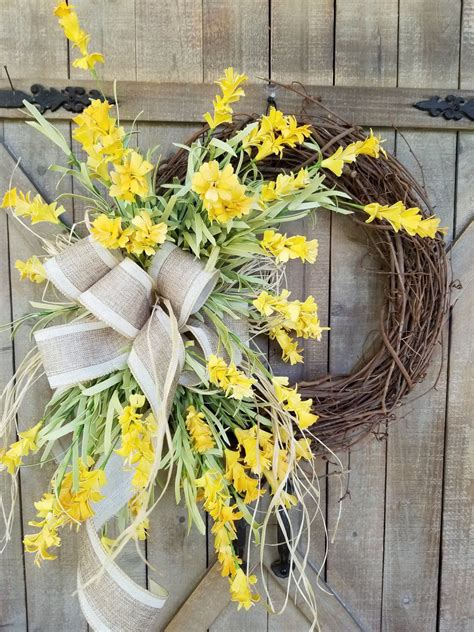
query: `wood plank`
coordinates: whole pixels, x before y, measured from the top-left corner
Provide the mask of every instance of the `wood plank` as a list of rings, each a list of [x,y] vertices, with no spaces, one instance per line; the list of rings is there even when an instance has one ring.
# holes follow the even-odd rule
[[[333,34],[334,12],[333,3],[325,0],[310,2],[279,0],[271,3],[271,79],[280,82],[296,81],[306,84],[312,81],[331,85],[333,81]],[[319,252],[315,264],[303,264],[293,260],[287,267],[287,285],[294,299],[302,299],[311,294],[318,303],[320,319],[325,326],[328,322],[329,298],[330,224],[331,220],[329,213],[323,212],[314,220],[310,218],[286,225],[284,230],[290,234],[304,234],[309,239],[319,239]],[[292,381],[311,378],[318,374],[326,374],[328,369],[328,339],[326,334],[321,342],[304,340],[304,364],[292,366],[282,363],[280,351],[275,344],[270,344],[270,358],[274,373],[278,375],[288,375]],[[290,601],[284,614],[280,616],[270,615],[267,628],[273,632],[285,629],[305,629],[309,622],[301,610]],[[325,558],[326,540],[322,519],[319,515],[311,526],[309,558],[318,569]],[[326,489],[327,463],[318,457],[314,463],[321,490],[319,501],[322,507],[322,515],[326,521]],[[280,591],[278,581],[286,592],[287,581],[278,579],[269,570],[271,595],[276,607],[281,606],[283,595]],[[285,94],[278,88],[276,94],[277,106],[285,112],[291,111]],[[328,597],[317,588],[316,581],[311,581],[318,605],[322,608]],[[307,499],[308,509],[311,514],[316,510],[316,503]],[[270,552],[274,560],[279,556],[275,550]],[[306,546],[307,535],[301,545]]]
[[[103,53],[105,60],[105,64],[95,66],[101,79],[107,79],[112,81],[116,78],[123,80],[136,80],[136,49],[135,26],[135,0],[122,0],[118,2],[111,0],[105,0],[98,2],[91,0],[83,0],[75,6],[82,27],[90,34],[91,38],[89,47],[91,51]],[[90,71],[74,68],[72,62],[78,53],[73,51],[70,55],[69,73],[77,84],[77,80],[90,79]],[[59,31],[59,38],[63,33]]]
[[[2,61],[8,64],[10,74],[14,80],[18,77],[29,77],[36,82],[47,74],[56,78],[67,77],[67,44],[57,24],[51,6],[46,10],[43,0],[29,0],[19,12],[17,6],[10,5],[2,7],[0,47]],[[86,624],[80,612],[77,598],[71,596],[75,589],[76,559],[76,538],[74,533],[68,532],[64,536],[57,560],[38,569],[33,564],[33,556],[25,555],[27,610],[27,628],[31,630],[62,629],[65,625],[72,630],[86,630]],[[34,181],[38,181],[43,195],[53,198],[57,179],[47,169],[51,163],[56,162],[58,155],[54,146],[24,125],[13,121],[4,123],[4,141],[17,156],[21,156],[24,170]],[[25,235],[25,231],[20,232],[18,222],[9,222],[11,282],[13,302],[13,317],[17,317],[30,310],[29,300],[41,299],[42,287],[35,284],[20,283],[18,274],[13,268],[16,258],[25,259],[34,254],[40,254],[40,247]],[[41,469],[28,468],[21,472],[23,532],[30,533],[32,528],[26,524],[36,515],[33,503],[46,491],[53,470],[47,466]],[[36,384],[30,391],[29,395],[18,416],[19,426],[24,429],[37,421],[50,394],[45,380]],[[23,328],[14,340],[15,360],[16,367],[31,346],[28,328]],[[44,607],[46,585],[48,608]],[[63,130],[68,130],[68,123],[60,125]],[[14,184],[21,175],[19,171],[14,179]],[[11,175],[11,170],[5,161],[5,167]],[[69,184],[67,180],[61,185],[67,188]]]
[[[49,625],[60,629],[66,622],[71,630],[78,631],[87,629],[76,598],[71,596],[75,589],[77,542],[76,534],[67,530],[64,534],[62,546],[58,551],[58,559],[50,563],[44,563],[41,569],[33,565],[33,555],[25,555],[28,625],[33,629],[49,629]],[[29,300],[41,300],[43,286],[21,282],[14,268],[15,259],[25,260],[33,254],[42,254],[39,242],[27,232],[21,229],[17,221],[10,221],[8,226],[10,246],[10,257],[13,317],[17,318],[30,310]],[[5,140],[12,149],[24,156],[23,164],[29,173],[45,173],[51,156],[46,147],[41,147],[41,151],[32,151],[33,144],[31,130],[17,123],[5,123]],[[32,528],[27,523],[35,517],[34,501],[38,500],[47,489],[54,469],[50,464],[42,468],[28,468],[20,472],[21,477],[23,533],[32,533]],[[45,379],[32,386],[18,417],[20,429],[25,429],[37,422],[51,393]],[[16,367],[31,347],[29,327],[20,329],[14,341]],[[1,186],[3,190],[8,187],[14,161],[6,155],[3,147],[2,164],[3,168]],[[13,183],[23,189],[35,191],[33,183],[25,181],[25,176],[18,169],[13,178]],[[44,183],[46,192],[52,195],[54,190],[53,182],[45,177]],[[44,586],[48,586],[48,609],[44,608]]]
[[[25,572],[23,563],[21,509],[19,496],[16,503],[10,538],[5,550],[0,554],[0,593],[2,597],[0,601],[0,619],[3,627],[8,630],[15,630],[26,629],[27,621],[25,586]],[[0,251],[5,254],[0,258],[0,323],[4,325],[12,320],[8,250],[8,216],[4,213],[0,213]],[[7,382],[12,376],[14,367],[13,346],[9,331],[4,331],[0,336],[0,390],[2,390]],[[8,514],[10,508],[10,476],[4,470],[0,475],[0,497],[5,505],[5,510]],[[16,433],[11,431],[8,435],[4,436],[1,443],[2,447],[6,447],[16,440]],[[1,161],[0,174],[5,173],[5,162]],[[3,125],[0,125],[0,132],[3,137]],[[1,184],[4,185],[4,178],[0,175]]]
[[[399,86],[418,88],[424,87],[441,88],[458,87],[460,27],[461,9],[462,0],[453,0],[446,2],[439,0],[400,0],[399,31]]]
[[[335,38],[335,77],[336,85],[342,85],[382,87],[392,87],[396,85],[397,65],[397,40],[398,0],[380,0],[368,4],[362,0],[353,0],[349,3],[337,3]]]
[[[383,617],[383,630],[411,630],[430,631],[436,628],[440,545],[441,505],[447,381],[446,352],[439,348],[435,353],[425,381],[416,387],[407,399],[407,403],[397,415],[398,421],[390,427],[388,442]],[[404,133],[407,144],[399,136],[396,154],[420,181],[424,178],[428,194],[444,226],[453,227],[456,141],[455,135],[430,132]],[[439,374],[436,390],[430,389]],[[444,156],[442,161],[433,160],[432,156]],[[418,159],[423,170],[422,174],[414,156]]]
[[[467,631],[473,628],[472,597],[472,571],[474,563],[472,507],[473,503],[472,493],[473,485],[472,458],[474,448],[472,412],[474,408],[473,394],[474,372],[473,360],[474,352],[472,314],[474,307],[473,258],[472,250],[474,226],[472,222],[474,215],[474,188],[472,184],[472,166],[474,162],[474,136],[462,133],[458,137],[457,189],[455,235],[466,246],[460,251],[456,242],[452,255],[453,265],[453,278],[461,280],[462,290],[453,292],[453,298],[456,302],[451,319],[451,331],[447,411],[448,423],[446,436],[443,502],[441,565],[439,612],[439,628],[441,632],[447,632],[451,630]],[[465,63],[474,53],[474,3],[469,1],[464,6],[461,84],[467,85],[473,81],[472,65]]]
[[[202,82],[202,0],[162,0],[158,3],[154,0],[136,0],[136,40],[137,62],[137,79],[143,81],[155,80],[168,82],[175,81]],[[134,108],[139,104],[143,108],[142,99],[135,93]]]
[[[474,91],[470,89],[457,90],[446,84],[441,88],[429,87],[422,88],[408,87],[399,88],[391,87],[375,88],[359,86],[325,86],[312,83],[312,79],[304,82],[307,93],[319,99],[326,107],[359,125],[377,127],[400,127],[420,129],[474,130],[474,123],[466,118],[448,121],[441,117],[433,117],[413,107],[414,103],[437,95],[441,97],[451,94],[469,99],[474,98]],[[207,111],[215,93],[215,86],[211,84],[195,84],[189,79],[185,79],[186,83],[178,83],[176,75],[171,76],[175,83],[170,83],[168,78],[162,83],[151,82],[162,74],[157,69],[149,81],[117,81],[117,89],[122,120],[132,121],[141,110],[141,121],[202,123],[202,114]],[[267,83],[247,83],[245,101],[241,102],[240,111],[260,113],[265,110],[267,94]],[[288,112],[300,112],[302,103],[302,97],[277,86],[276,97],[281,108]],[[77,85],[77,81],[42,77],[42,84],[62,90],[69,85]],[[24,109],[0,109],[0,118],[27,119]],[[54,112],[45,112],[48,119],[70,119],[73,115],[62,108]],[[31,80],[15,80],[15,89],[30,92]],[[105,94],[109,96],[113,95],[113,84],[104,80],[101,85]],[[96,82],[81,80],[81,85],[88,90],[96,88]],[[0,89],[10,89],[7,80],[1,80]],[[196,81],[197,74],[192,74],[192,80]],[[256,77],[250,76],[251,81],[256,82]]]
[[[316,81],[323,85],[333,85],[333,40],[334,6],[333,0],[313,0],[309,3],[305,0],[272,0],[271,28],[272,44],[272,78],[284,83],[290,83],[294,81],[300,81],[306,84]]]
[[[139,80],[178,81],[187,82],[202,81],[202,9],[200,0],[164,0],[158,3],[151,0],[136,0],[136,73]],[[147,558],[151,566],[148,570],[148,576],[168,590],[170,595],[161,613],[160,628],[165,627],[188,596],[206,570],[206,539],[193,528],[189,534],[184,505],[177,507],[174,496],[174,485],[172,484],[152,514],[150,522],[150,534],[147,543]],[[176,141],[186,138],[189,130],[174,124],[161,126],[148,123],[146,116],[140,117],[138,142],[140,147],[149,148],[161,141],[165,150],[173,136]],[[136,115],[143,107],[140,95],[136,92],[133,97],[133,108]]]
[[[247,74],[252,82],[256,75],[267,76],[269,69],[268,62],[269,40],[268,34],[269,6],[267,0],[244,0],[237,2],[230,0],[203,0],[203,80],[207,82],[213,81],[222,76],[224,68],[232,65],[236,71]],[[237,604],[229,601],[227,605],[209,627],[210,632],[257,630],[267,630],[267,611],[260,576],[257,571],[258,578],[257,591],[262,595],[262,602],[249,610],[237,610]],[[213,521],[208,518],[207,551],[211,565],[215,559],[213,536],[210,530]],[[250,565],[258,559],[258,549],[252,546]],[[247,111],[247,99],[243,99],[234,109]],[[221,590],[228,594],[229,588],[227,580],[220,580]],[[203,112],[209,110],[211,101],[209,101]],[[217,91],[214,84],[212,94],[215,95]],[[247,94],[247,83],[244,88]]]
[[[433,630],[437,624],[441,507],[446,411],[447,353],[438,348],[425,382],[415,388],[399,415],[399,421],[392,426],[388,442],[384,590],[382,630]],[[400,41],[399,56],[399,86],[443,86],[447,89],[457,86],[459,73],[460,0],[447,4],[441,0],[434,2],[401,0],[399,22]],[[404,134],[409,146],[397,135],[397,154],[420,180],[425,180],[428,194],[444,224],[451,228],[448,239],[452,239],[454,197],[456,138],[454,134],[420,133]],[[437,386],[427,397],[416,398],[426,392],[439,374]]]
[[[327,580],[351,605],[366,629],[379,630],[382,598],[384,515],[386,443],[369,439],[349,452],[338,455],[348,473],[347,488],[341,495],[340,481],[334,475],[328,479],[328,527],[334,531],[339,511],[342,513],[334,544],[329,550],[327,569]],[[333,219],[331,237],[330,372],[336,374],[349,373],[370,351],[372,341],[379,336],[379,315],[383,299],[384,278],[377,274],[381,266],[379,261],[368,253],[367,237],[363,231],[356,230],[348,218],[336,214]],[[337,3],[335,73],[336,84],[362,84],[377,89],[396,86],[397,77],[397,36],[398,0],[386,0],[368,4],[360,0],[349,3]],[[394,133],[377,130],[388,142],[384,144],[390,152],[394,150]],[[338,467],[332,465],[329,471],[334,474]],[[383,435],[385,425],[378,430]]]
[[[460,61],[460,88],[470,89],[474,84],[474,0],[463,0],[462,5],[461,42]]]

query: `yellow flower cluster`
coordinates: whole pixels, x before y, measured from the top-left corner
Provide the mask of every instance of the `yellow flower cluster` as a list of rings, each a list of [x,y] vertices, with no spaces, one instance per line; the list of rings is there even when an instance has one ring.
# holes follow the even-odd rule
[[[279,200],[285,196],[290,194],[298,190],[303,189],[309,184],[309,175],[307,170],[302,167],[296,176],[292,172],[289,174],[279,174],[275,181],[268,182],[263,185],[260,196],[260,202],[263,206],[267,203]]]
[[[157,245],[164,243],[167,233],[167,227],[165,223],[161,222],[157,224],[153,223],[150,213],[146,210],[142,210],[132,221],[130,226],[124,229],[122,227],[121,217],[111,218],[104,214],[99,215],[92,223],[91,229],[91,233],[96,241],[106,248],[113,249],[120,248],[124,248],[130,253],[137,255],[144,253],[150,256],[155,253]]]
[[[205,421],[205,417],[202,412],[198,412],[194,406],[191,405],[187,407],[186,427],[189,433],[192,438],[194,447],[199,453],[203,453],[212,448],[215,447],[215,442],[211,431],[208,425]]]
[[[87,164],[94,175],[107,183],[110,179],[108,171],[109,164],[118,164],[130,152],[124,146],[125,130],[121,127],[117,127],[115,118],[110,116],[110,111],[113,106],[106,101],[96,99],[81,113],[72,119],[77,126],[71,136],[81,144],[82,148],[88,155]]]
[[[7,191],[4,196],[0,208],[12,208],[15,215],[20,217],[24,216],[30,219],[32,224],[43,222],[58,224],[60,221],[58,217],[66,211],[62,205],[58,207],[56,202],[49,204],[45,203],[38,193],[32,200],[30,191],[25,194],[21,192],[17,192],[16,188],[12,188]]]
[[[245,503],[251,502],[259,497],[265,491],[259,489],[260,483],[260,476],[264,475],[275,494],[281,482],[287,476],[289,467],[288,454],[289,437],[284,428],[280,428],[280,440],[285,446],[277,449],[276,461],[274,461],[275,449],[274,438],[272,434],[254,426],[248,430],[236,429],[235,434],[238,441],[238,449],[234,451],[226,450],[226,478],[232,481],[237,491],[246,493]],[[303,458],[307,460],[312,459],[309,439],[301,438],[295,444],[296,460]],[[311,400],[307,400],[309,405],[302,401],[297,402],[297,396],[295,395],[292,403],[297,409],[303,421],[307,420],[305,409],[311,406]],[[297,505],[297,498],[283,490],[280,496],[280,501],[287,507]],[[258,479],[251,478],[245,472],[245,467],[249,468],[251,472],[258,475]],[[316,416],[312,415],[311,423],[315,422]],[[243,457],[239,456],[243,450]]]
[[[4,449],[0,450],[0,463],[6,468],[10,475],[14,476],[18,468],[21,466],[23,457],[27,456],[29,453],[37,451],[37,440],[38,434],[43,422],[41,421],[28,430],[18,433],[19,440],[11,444],[8,449]]]
[[[268,230],[264,232],[263,239],[259,242],[265,252],[274,256],[277,262],[287,262],[291,259],[295,259],[300,258],[302,262],[314,263],[316,259],[318,250],[318,242],[316,239],[308,241],[305,236],[298,235],[289,237],[285,234],[282,234],[272,230]]]
[[[198,172],[193,175],[192,182],[192,190],[198,194],[202,201],[204,207],[207,211],[210,222],[215,221],[221,224],[228,223],[231,219],[241,217],[249,213],[254,202],[254,198],[245,196],[246,188],[240,182],[231,165],[227,164],[221,171],[216,160],[202,164]]]
[[[223,123],[231,123],[233,111],[230,105],[238,101],[242,97],[246,95],[244,91],[240,86],[249,78],[244,74],[236,74],[233,68],[229,67],[224,70],[225,76],[214,82],[221,87],[222,95],[217,95],[213,101],[214,113],[213,117],[210,113],[205,113],[204,118],[211,130]]]
[[[157,429],[157,425],[152,412],[144,419],[143,414],[137,411],[144,406],[146,401],[144,395],[132,394],[129,400],[129,404],[125,406],[119,418],[121,429],[121,446],[116,452],[125,459],[126,465],[130,467],[134,466],[134,473],[131,484],[138,490],[145,488],[148,482],[154,459],[154,450],[152,438]]]
[[[37,533],[25,536],[23,541],[26,551],[35,553],[35,565],[40,566],[41,560],[53,560],[57,557],[50,552],[49,548],[61,546],[61,539],[58,533],[59,529],[66,525],[80,524],[94,515],[91,503],[100,501],[103,497],[99,490],[106,483],[106,476],[102,469],[92,470],[84,463],[80,458],[79,463],[79,486],[76,492],[73,487],[73,474],[69,471],[63,478],[60,491],[58,496],[51,492],[45,494],[35,505],[39,521],[30,521],[29,524],[40,529]],[[51,489],[54,490],[54,482]]]
[[[372,203],[365,206],[364,210],[369,216],[365,223],[370,223],[375,219],[386,220],[397,233],[401,228],[412,236],[435,238],[437,230],[439,230],[440,218],[434,216],[424,219],[418,207],[406,208],[403,202],[399,201],[390,206],[384,206],[377,203]]]
[[[257,581],[255,576],[248,577],[239,566],[241,561],[234,552],[233,541],[237,538],[235,521],[242,518],[242,513],[237,510],[237,504],[231,505],[226,483],[221,473],[217,470],[208,470],[195,482],[198,488],[202,488],[203,502],[204,509],[210,514],[214,521],[212,532],[214,536],[214,543],[219,562],[222,566],[222,576],[229,576],[231,597],[241,607],[248,609],[259,599],[259,595],[253,594],[250,587]]]
[[[375,158],[379,158],[381,152],[386,158],[386,151],[380,146],[383,141],[380,137],[374,136],[372,129],[370,129],[370,136],[363,141],[358,141],[351,143],[344,148],[341,146],[330,156],[321,162],[321,166],[330,170],[337,176],[341,176],[344,164],[349,164],[355,161],[358,155],[367,155]]]
[[[104,63],[104,58],[102,54],[96,52],[92,53],[88,53],[88,45],[90,37],[80,26],[78,17],[75,11],[73,5],[69,5],[64,1],[60,1],[54,10],[54,15],[56,15],[59,23],[62,28],[67,39],[73,43],[74,47],[78,48],[82,56],[73,61],[74,67],[92,71],[97,63]]]
[[[252,147],[257,150],[254,160],[257,161],[273,154],[278,155],[281,159],[285,146],[294,147],[298,144],[303,143],[304,139],[311,135],[310,126],[306,125],[298,126],[296,118],[291,115],[285,116],[283,113],[272,106],[268,114],[261,117],[259,125],[250,131],[247,137],[243,140],[242,145],[245,150],[250,154]]]
[[[16,260],[15,264],[15,268],[20,272],[20,279],[22,280],[27,279],[35,283],[42,283],[46,279],[46,275],[45,270],[41,262],[37,256],[31,256],[28,260],[24,261],[20,260]]]
[[[297,343],[292,339],[288,332],[293,333],[298,337],[320,340],[323,331],[327,330],[327,327],[321,327],[317,312],[318,308],[311,294],[304,302],[297,300],[289,302],[290,291],[284,290],[278,295],[272,295],[263,290],[252,303],[261,314],[269,319],[270,329],[269,334],[271,339],[275,339],[283,351],[282,360],[294,364],[304,361]]]
[[[302,399],[296,388],[291,388],[287,385],[289,384],[288,377],[277,377],[275,376],[272,381],[277,399],[282,404],[284,409],[292,413],[296,416],[298,426],[303,430],[316,423],[319,417],[315,414],[311,412],[312,404],[312,399]],[[301,446],[303,450],[305,446]]]
[[[110,175],[113,183],[109,192],[111,196],[124,201],[133,202],[136,196],[143,198],[147,196],[149,192],[149,186],[146,175],[153,169],[153,165],[149,162],[145,160],[135,151],[130,151],[124,158],[123,163],[114,165],[114,170]]]
[[[260,479],[251,477],[246,472],[249,468],[248,464],[244,465],[240,456],[240,450],[235,451],[227,449],[225,450],[226,466],[225,478],[232,483],[236,491],[240,494],[245,494],[244,501],[247,504],[252,502],[261,496],[266,491],[260,488]],[[269,458],[264,455],[263,459]]]
[[[207,366],[209,374],[210,382],[224,390],[226,395],[231,398],[239,400],[252,397],[253,393],[252,387],[254,380],[248,377],[236,368],[234,363],[227,364],[224,359],[213,354],[209,356]]]

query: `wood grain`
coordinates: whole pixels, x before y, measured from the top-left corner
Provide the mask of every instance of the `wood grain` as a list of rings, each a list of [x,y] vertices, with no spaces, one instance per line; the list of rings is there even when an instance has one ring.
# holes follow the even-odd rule
[[[370,127],[397,127],[446,130],[474,130],[474,123],[466,118],[448,121],[441,117],[433,117],[413,107],[413,103],[428,99],[435,95],[443,97],[449,94],[457,95],[469,99],[474,98],[474,89],[467,88],[460,91],[447,86],[442,89],[432,87],[420,88],[377,88],[360,86],[324,86],[316,82],[304,81],[305,89],[310,96],[316,97],[327,107],[342,117],[359,125]],[[202,114],[208,110],[217,90],[213,84],[195,84],[196,74],[192,75],[193,80],[186,79],[181,83],[173,76],[175,83],[159,83],[155,81],[159,74],[156,70],[149,81],[117,81],[118,97],[122,121],[132,121],[141,111],[140,120],[149,122],[202,123]],[[246,97],[235,111],[259,114],[265,110],[268,93],[267,83],[247,83]],[[280,107],[287,112],[301,112],[302,97],[277,87],[276,98]],[[26,115],[25,109],[1,109],[0,118],[25,119]],[[67,85],[78,85],[76,81],[43,78],[43,84],[63,90]],[[70,119],[72,115],[62,108],[54,112],[46,112],[45,116],[51,120]],[[15,83],[15,88],[29,92],[31,81],[18,79]],[[113,85],[105,80],[101,85],[105,95],[113,96]],[[95,82],[81,80],[81,85],[87,89],[97,88]],[[317,105],[307,106],[308,113],[321,113]],[[0,82],[0,89],[9,89],[9,83],[4,80]],[[249,80],[256,82],[256,77],[251,75]]]
[[[23,562],[21,510],[19,497],[14,510],[14,521],[9,541],[1,555],[0,564],[0,621],[6,629],[15,630],[26,629],[27,623],[26,598],[26,580]],[[1,252],[5,254],[0,258],[0,323],[5,324],[12,320],[10,294],[10,262],[8,256],[9,243],[8,238],[8,215],[1,213],[0,218],[0,244]],[[0,335],[0,389],[2,390],[13,374],[14,366],[13,346],[9,331],[5,330]],[[10,476],[5,472],[0,472],[0,496],[5,504],[5,512],[10,511]],[[0,164],[0,185],[3,189],[7,186],[11,174],[8,171],[8,162],[4,160]],[[2,439],[2,447],[9,445],[16,440],[16,433],[12,431]],[[0,130],[3,137],[3,124]]]
[[[329,550],[327,569],[327,580],[353,607],[365,628],[372,630],[379,629],[382,598],[385,477],[386,455],[386,442],[373,440],[352,450],[350,454],[338,454],[348,474],[347,487],[341,494],[340,481],[335,476],[329,477],[328,526],[334,532],[339,509],[342,513],[334,545]],[[331,236],[330,372],[336,374],[350,373],[364,356],[378,332],[378,317],[383,297],[383,278],[377,274],[381,263],[368,254],[367,239],[363,231],[356,230],[346,217],[334,215]],[[396,86],[397,74],[397,34],[398,4],[396,0],[385,0],[369,4],[358,0],[352,3],[337,3],[335,39],[335,84],[358,84],[373,86],[375,90]],[[394,147],[394,133],[377,130],[387,141],[384,145],[392,152]],[[384,426],[378,430],[382,437],[385,430]],[[330,471],[334,474],[337,469],[333,464]]]

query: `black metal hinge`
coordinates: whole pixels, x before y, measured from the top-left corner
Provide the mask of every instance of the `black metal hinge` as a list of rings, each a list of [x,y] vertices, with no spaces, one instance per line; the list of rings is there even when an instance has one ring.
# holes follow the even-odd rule
[[[420,101],[412,105],[418,109],[428,112],[430,116],[436,117],[441,116],[447,120],[454,120],[458,121],[465,117],[474,122],[474,99],[468,100],[460,96],[448,95],[443,99],[438,96],[434,96],[427,100]]]
[[[84,88],[69,86],[63,89],[59,90],[55,88],[46,88],[40,84],[33,84],[31,87],[31,94],[23,91],[14,89],[10,90],[0,90],[0,108],[22,108],[24,100],[37,106],[40,112],[43,113],[47,110],[54,112],[61,107],[70,112],[79,113],[83,111],[90,103],[93,99],[106,100],[110,103],[114,103],[114,100],[108,97],[104,97],[100,91],[94,89],[87,92]]]

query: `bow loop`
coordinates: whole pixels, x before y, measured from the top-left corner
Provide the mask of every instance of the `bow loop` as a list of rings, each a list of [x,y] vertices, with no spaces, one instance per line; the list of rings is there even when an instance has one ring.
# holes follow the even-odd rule
[[[85,292],[80,295],[77,300],[89,310],[95,317],[104,322],[127,338],[133,339],[137,336],[149,317],[151,309],[153,282],[152,278],[139,266],[129,258],[125,258],[116,266],[100,279]]]
[[[155,281],[157,293],[162,297],[169,300],[178,320],[178,325],[182,330],[190,316],[200,310],[210,295],[218,279],[218,271],[207,271],[201,261],[188,252],[182,250],[169,242],[165,242],[155,255],[150,266],[149,273]]]

